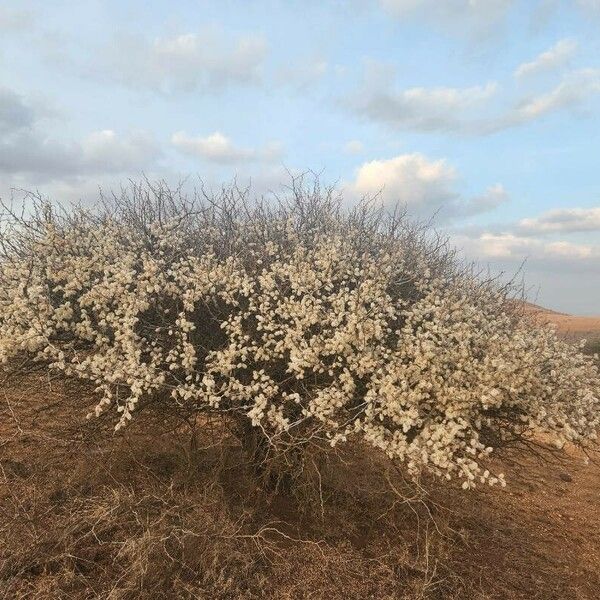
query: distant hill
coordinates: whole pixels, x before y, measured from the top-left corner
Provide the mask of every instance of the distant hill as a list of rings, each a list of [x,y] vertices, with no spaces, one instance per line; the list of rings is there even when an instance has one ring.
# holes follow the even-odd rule
[[[522,303],[527,312],[537,312],[549,314],[562,315],[567,315],[567,313],[563,313],[549,309],[545,307],[533,303],[527,302]]]
[[[547,323],[552,323],[556,325],[558,331],[568,339],[577,340],[584,338],[590,340],[600,339],[600,317],[592,317],[571,315],[554,311],[534,304],[525,302],[524,304],[526,312],[533,313],[540,322]]]

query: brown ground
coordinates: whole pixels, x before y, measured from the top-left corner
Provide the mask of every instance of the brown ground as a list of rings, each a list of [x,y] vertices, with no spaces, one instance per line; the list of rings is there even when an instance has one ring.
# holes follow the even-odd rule
[[[154,598],[248,599],[375,599],[418,598],[475,600],[494,599],[596,599],[600,597],[600,464],[596,459],[586,466],[583,454],[572,448],[561,454],[544,447],[526,458],[517,453],[494,465],[506,473],[509,484],[505,490],[485,489],[467,492],[423,482],[431,491],[425,501],[407,502],[389,491],[382,474],[387,473],[401,493],[398,477],[365,455],[339,456],[319,465],[318,485],[299,489],[297,497],[261,493],[223,427],[204,427],[191,445],[189,432],[171,414],[142,412],[127,433],[114,435],[110,419],[85,421],[84,416],[93,400],[84,388],[30,374],[5,383],[0,390],[0,599]]]
[[[531,304],[526,304],[527,311],[533,314],[543,323],[550,323],[554,324],[559,332],[567,338],[575,340],[584,338],[593,341],[600,339],[600,316],[593,317],[583,316],[577,316],[553,311]]]

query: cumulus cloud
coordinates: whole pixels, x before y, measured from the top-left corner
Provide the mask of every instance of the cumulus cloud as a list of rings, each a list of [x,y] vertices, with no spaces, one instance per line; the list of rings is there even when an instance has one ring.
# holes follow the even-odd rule
[[[426,88],[420,87],[397,91],[390,86],[390,77],[374,76],[367,71],[364,84],[349,103],[356,113],[369,119],[402,130],[412,130],[422,132],[444,132],[465,135],[486,135],[526,124],[558,111],[580,108],[600,93],[600,69],[584,68],[567,73],[559,84],[548,91],[524,97],[506,108],[492,110],[491,100],[495,98],[499,89],[498,84],[491,82],[485,85],[462,88]]]
[[[92,132],[81,139],[58,138],[46,133],[43,121],[57,115],[39,98],[33,103],[11,89],[0,87],[0,167],[0,174],[5,176],[4,180],[19,178],[33,182],[52,181],[65,177],[122,173],[150,169],[161,154],[157,144],[151,135],[143,131],[137,131],[121,134],[109,129]]]
[[[65,205],[72,203],[80,203],[88,206],[97,203],[101,192],[106,195],[110,195],[113,191],[118,194],[124,187],[128,187],[130,181],[141,181],[142,175],[139,170],[133,170],[129,172],[101,173],[90,176],[84,173],[68,175],[57,178],[40,180],[36,176],[25,173],[6,176],[0,178],[0,199],[13,198],[18,204],[26,200],[29,192],[38,192],[44,197],[52,201]],[[179,185],[183,186],[181,174],[168,170],[161,165],[157,170],[144,169],[143,176],[151,181],[164,181],[173,188]]]
[[[375,160],[365,163],[358,168],[352,187],[359,195],[372,195],[380,192],[384,201],[397,202],[411,206],[419,206],[439,203],[453,199],[455,194],[452,188],[457,178],[456,170],[447,164],[445,160],[430,160],[421,154],[415,153],[402,155],[386,160]]]
[[[524,219],[501,230],[493,227],[458,228],[454,230],[454,240],[469,258],[497,261],[507,264],[521,262],[525,260],[535,265],[548,265],[568,263],[585,269],[593,265],[600,273],[600,246],[596,243],[584,243],[576,242],[569,238],[571,233],[600,230],[600,207],[587,209],[571,208],[548,211],[535,218]],[[551,239],[545,239],[546,234],[552,234]]]
[[[171,140],[172,144],[180,151],[185,154],[198,157],[215,163],[228,164],[255,161],[273,161],[281,158],[282,152],[281,144],[277,142],[271,142],[260,148],[246,148],[236,146],[229,137],[217,131],[205,137],[199,136],[191,136],[181,130],[173,134]]]
[[[93,132],[81,140],[75,141],[61,141],[44,135],[37,131],[26,130],[4,137],[0,142],[0,172],[9,175],[29,175],[34,180],[53,180],[58,178],[84,174],[93,175],[108,173],[122,173],[132,170],[136,171],[150,167],[160,155],[159,147],[147,133],[137,132],[121,135],[111,130]]]
[[[600,93],[600,69],[587,68],[575,71],[569,74],[563,81],[550,91],[533,97],[524,101],[509,114],[506,119],[508,125],[511,121],[516,124],[533,120],[551,112],[563,109],[574,108],[581,105],[589,98]]]
[[[497,183],[487,188],[484,193],[464,201],[461,206],[459,211],[462,216],[468,216],[490,211],[508,202],[510,198],[507,192],[502,184]]]
[[[453,239],[469,256],[481,259],[508,259],[518,262],[528,259],[534,261],[560,260],[573,261],[595,261],[600,258],[600,246],[588,244],[579,244],[564,240],[549,242],[529,237],[524,237],[511,233],[496,233],[486,232],[477,237],[457,236]]]
[[[538,217],[523,219],[518,223],[518,228],[521,232],[529,234],[562,233],[582,232],[591,231],[600,231],[600,207],[593,207],[591,208],[568,208],[551,210],[544,213]]]
[[[355,178],[348,186],[353,195],[364,196],[379,195],[384,204],[393,205],[397,204],[404,205],[413,213],[428,215],[440,209],[440,219],[470,216],[491,210],[508,200],[508,195],[502,186],[498,184],[491,187],[482,195],[472,198],[465,198],[456,191],[458,176],[456,170],[443,159],[431,160],[419,153],[401,155],[387,160],[374,160],[363,164],[357,169]]]
[[[559,41],[547,51],[541,53],[531,61],[523,63],[517,67],[514,73],[515,77],[521,79],[535,75],[545,71],[553,70],[566,64],[575,53],[577,49],[577,42],[572,39],[566,38]]]
[[[90,169],[95,171],[116,173],[125,171],[142,169],[151,165],[161,154],[159,147],[151,135],[144,131],[136,131],[121,135],[112,130],[103,130],[90,133],[80,142],[81,152],[81,165],[83,170]]]
[[[439,87],[433,88],[416,87],[398,91],[392,89],[386,85],[378,88],[368,84],[357,96],[354,103],[355,110],[369,119],[387,123],[397,128],[421,131],[454,131],[464,129],[467,115],[477,107],[483,105],[495,95],[498,88],[497,84],[492,82],[482,86],[475,86],[464,88]]]
[[[564,76],[562,81],[549,91],[527,97],[522,99],[507,110],[496,115],[474,119],[469,122],[464,122],[458,131],[467,134],[485,135],[528,124],[551,114],[564,110],[577,110],[582,108],[600,93],[600,69],[590,68],[584,68],[571,72]]]
[[[198,33],[189,33],[151,39],[140,36],[128,35],[117,36],[106,51],[102,70],[104,74],[130,87],[147,88],[163,92],[200,90],[205,91],[214,91],[232,84],[251,84],[260,78],[261,69],[267,53],[267,43],[261,35],[244,35],[234,39],[217,29],[206,29]]]
[[[592,300],[600,297],[600,245],[592,243],[577,243],[565,238],[553,241],[541,239],[527,235],[522,235],[517,231],[484,231],[454,232],[451,236],[452,242],[461,252],[464,258],[487,266],[493,275],[501,276],[501,279],[511,279],[518,273],[524,280],[528,293],[533,296],[535,302],[548,307],[576,313],[599,314],[599,305]]]
[[[72,174],[76,171],[75,164],[79,159],[76,144],[71,144],[45,137],[40,134],[29,131],[25,131],[3,138],[0,142],[0,173],[11,175],[28,173],[35,176],[36,180],[43,179],[50,179],[54,177]]]

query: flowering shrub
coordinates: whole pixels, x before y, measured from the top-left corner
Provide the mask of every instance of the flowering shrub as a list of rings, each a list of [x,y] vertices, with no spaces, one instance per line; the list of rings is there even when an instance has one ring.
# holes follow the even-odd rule
[[[165,397],[193,412],[220,413],[243,424],[275,449],[363,441],[401,462],[413,476],[423,469],[447,478],[460,477],[466,489],[478,482],[504,483],[503,476],[489,473],[485,457],[495,449],[540,429],[552,431],[559,440],[582,443],[595,438],[600,390],[600,375],[591,358],[556,337],[552,330],[531,325],[510,298],[510,291],[461,267],[443,241],[401,215],[387,215],[362,205],[345,213],[331,191],[294,186],[289,197],[271,203],[249,202],[245,193],[234,190],[190,201],[164,187],[145,184],[92,210],[76,209],[62,213],[38,202],[29,217],[5,214],[0,267],[0,361],[7,367],[14,358],[25,355],[55,371],[93,382],[100,397],[95,413],[115,408],[118,413],[117,430],[128,422],[142,403]]]

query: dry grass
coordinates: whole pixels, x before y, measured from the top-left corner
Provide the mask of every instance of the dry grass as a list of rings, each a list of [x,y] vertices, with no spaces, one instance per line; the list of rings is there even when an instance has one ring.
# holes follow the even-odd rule
[[[110,598],[294,599],[499,598],[596,598],[600,579],[600,524],[595,504],[600,484],[599,465],[584,466],[581,455],[570,453],[561,464],[546,450],[543,461],[505,464],[510,482],[506,491],[488,490],[469,492],[436,488],[427,493],[404,486],[398,474],[364,454],[316,457],[306,470],[306,486],[299,485],[294,495],[266,494],[251,476],[240,451],[221,423],[203,424],[191,443],[190,429],[171,415],[149,410],[140,414],[126,434],[114,436],[110,422],[82,420],[94,398],[86,390],[65,381],[49,381],[40,375],[28,375],[4,384],[0,419],[0,597],[13,599]]]
[[[590,351],[596,347],[600,347],[600,316],[579,316],[556,312],[544,308],[533,304],[525,303],[525,311],[532,314],[542,323],[550,323],[554,325],[559,333],[567,339],[575,341],[582,339],[587,339]]]

